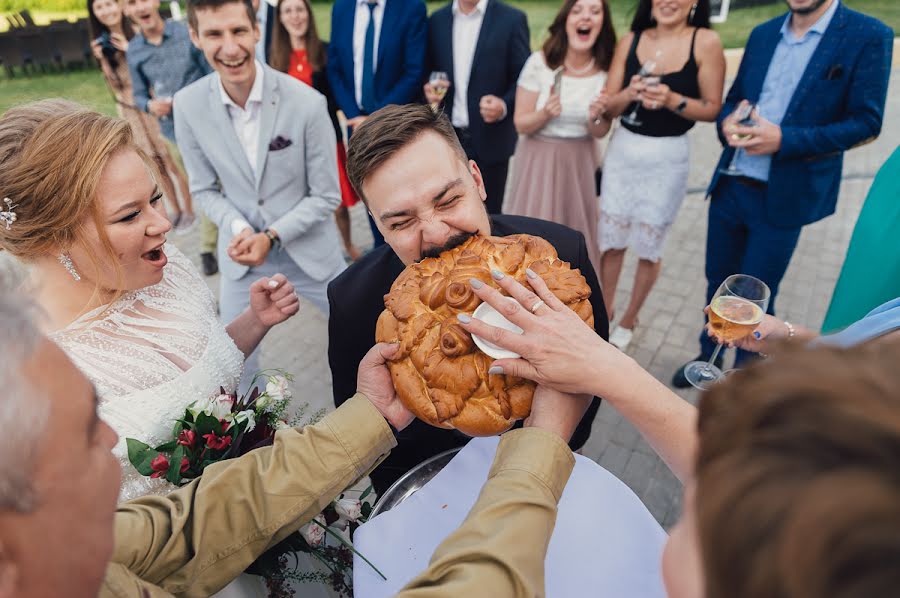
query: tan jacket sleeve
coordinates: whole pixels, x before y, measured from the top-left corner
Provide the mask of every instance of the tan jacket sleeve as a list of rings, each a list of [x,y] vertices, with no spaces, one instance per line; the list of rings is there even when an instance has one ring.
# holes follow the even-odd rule
[[[278,431],[273,447],[256,450],[243,457],[209,466],[201,478],[165,497],[146,497],[120,505],[115,518],[115,547],[101,596],[156,596],[168,593],[186,597],[210,596],[236,577],[263,552],[313,518],[333,498],[366,473],[397,444],[387,422],[365,397],[358,394],[314,426]]]
[[[435,551],[428,569],[399,593],[396,598],[445,598],[467,596],[544,597],[544,563],[549,542],[555,524],[558,502],[574,466],[574,458],[568,446],[557,435],[533,428],[510,431],[502,437],[488,479],[477,501],[461,527],[447,538]]]

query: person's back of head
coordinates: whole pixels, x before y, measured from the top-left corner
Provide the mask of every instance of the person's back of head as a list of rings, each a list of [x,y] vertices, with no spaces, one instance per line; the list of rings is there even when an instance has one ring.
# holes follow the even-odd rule
[[[695,500],[707,598],[854,598],[895,596],[900,583],[900,342],[843,350],[827,348],[781,352],[777,358],[739,372],[707,393],[700,404],[698,455]]]

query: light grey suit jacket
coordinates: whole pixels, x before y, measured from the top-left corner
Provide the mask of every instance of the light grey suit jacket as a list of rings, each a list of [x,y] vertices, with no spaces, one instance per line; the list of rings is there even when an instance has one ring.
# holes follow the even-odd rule
[[[336,141],[324,95],[287,75],[264,66],[263,87],[256,175],[252,170],[221,98],[219,74],[213,73],[180,90],[175,96],[175,126],[177,143],[187,171],[194,200],[208,217],[219,227],[218,260],[223,275],[232,280],[241,279],[249,269],[228,258],[226,250],[233,236],[232,223],[239,219],[245,220],[258,231],[270,227],[277,231],[284,249],[300,268],[315,280],[324,280],[344,264],[333,215],[341,200],[337,170]],[[291,143],[278,150],[269,145],[278,137]]]

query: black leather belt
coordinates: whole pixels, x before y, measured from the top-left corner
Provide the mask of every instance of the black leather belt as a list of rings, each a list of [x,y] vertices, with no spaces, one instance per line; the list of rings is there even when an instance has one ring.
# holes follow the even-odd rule
[[[768,182],[745,176],[740,175],[731,177],[738,183],[751,188],[759,190],[765,190],[767,187],[767,183]]]

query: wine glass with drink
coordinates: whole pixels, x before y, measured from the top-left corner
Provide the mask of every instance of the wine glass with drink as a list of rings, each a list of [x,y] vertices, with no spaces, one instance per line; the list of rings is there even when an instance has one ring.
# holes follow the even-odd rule
[[[657,50],[654,60],[647,60],[640,68],[638,75],[646,85],[651,86],[659,85],[662,77],[653,74],[657,66],[657,61],[661,55],[661,51]],[[640,98],[633,103],[633,108],[629,114],[621,118],[621,121],[632,126],[638,127],[642,125],[642,121],[637,119],[637,115],[642,103]]]
[[[738,125],[749,127],[757,126],[756,118],[758,114],[757,104],[747,102],[739,104],[735,111],[735,118]],[[732,157],[727,168],[719,169],[723,174],[735,176],[741,173],[736,167],[736,162],[744,148],[738,147]],[[734,139],[744,140],[749,139],[754,135],[748,134],[734,134]]]
[[[721,343],[733,342],[748,336],[757,328],[766,312],[770,298],[770,291],[765,283],[749,275],[737,274],[728,277],[719,287],[713,297],[709,309],[709,322],[713,332]],[[695,361],[686,365],[684,372],[686,378],[694,387],[704,390],[708,388],[723,376],[722,371],[713,364],[723,346],[719,344],[708,361]]]
[[[431,105],[433,109],[436,109],[440,102],[443,99],[447,92],[449,87],[449,78],[446,72],[442,71],[434,71],[430,73],[429,82],[433,94],[439,98],[438,102],[432,103]]]

